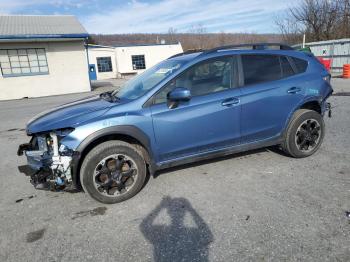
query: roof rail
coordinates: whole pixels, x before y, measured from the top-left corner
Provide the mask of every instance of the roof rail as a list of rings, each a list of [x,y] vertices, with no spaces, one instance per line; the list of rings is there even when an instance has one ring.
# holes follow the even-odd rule
[[[200,52],[204,52],[203,51],[202,49],[192,49],[188,50],[184,52],[176,54],[168,58],[169,59],[177,57],[188,54]]]
[[[250,48],[254,50],[265,50],[269,48],[267,47],[278,47],[280,51],[281,50],[295,50],[295,49],[288,45],[280,43],[255,43],[251,44],[247,44],[231,45],[217,47],[204,51],[203,54],[208,54],[220,51],[234,49],[241,49]]]

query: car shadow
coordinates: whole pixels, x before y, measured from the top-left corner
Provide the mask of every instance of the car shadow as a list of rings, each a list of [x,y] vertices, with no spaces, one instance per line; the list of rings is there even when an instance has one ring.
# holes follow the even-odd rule
[[[289,155],[280,148],[282,147],[275,145],[277,146],[271,146],[267,148],[268,150],[272,152],[288,158],[291,158],[291,156]]]
[[[144,218],[139,227],[143,235],[153,246],[153,257],[155,262],[162,261],[208,261],[210,243],[214,240],[211,230],[202,218],[195,210],[187,199],[183,198],[172,198],[168,196],[164,198],[154,210]],[[166,223],[162,219],[160,224],[157,221],[164,217],[163,214],[170,218]],[[185,218],[189,217],[191,224]]]
[[[271,147],[256,149],[239,153],[232,154],[220,157],[212,158],[213,159],[202,160],[191,163],[185,164],[156,171],[153,175],[153,178],[157,178],[158,176],[188,168],[195,167],[206,164],[209,164],[226,160],[231,159],[243,157],[248,157],[252,155],[270,151],[283,156],[288,156],[281,150],[280,150],[278,146],[271,146]]]

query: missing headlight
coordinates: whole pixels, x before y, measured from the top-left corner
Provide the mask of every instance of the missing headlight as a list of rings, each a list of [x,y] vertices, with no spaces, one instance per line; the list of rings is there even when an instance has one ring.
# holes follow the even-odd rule
[[[75,129],[65,129],[42,133],[34,134],[30,143],[20,146],[19,150],[19,154],[25,152],[29,167],[35,171],[31,175],[31,181],[37,189],[44,189],[46,188],[53,190],[70,188],[72,185],[72,177],[71,164],[74,153],[74,151],[66,146],[60,143],[62,139]]]

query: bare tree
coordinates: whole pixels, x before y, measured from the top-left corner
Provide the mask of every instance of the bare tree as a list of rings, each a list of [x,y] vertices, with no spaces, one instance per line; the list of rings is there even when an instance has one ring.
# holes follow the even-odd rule
[[[178,40],[176,40],[177,29],[176,29],[172,27],[171,26],[168,30],[168,41],[171,41],[169,42],[173,43]]]
[[[226,33],[222,31],[222,32],[219,33],[218,37],[218,41],[221,46],[227,45],[228,44],[227,41],[228,43],[227,39],[227,35]]]
[[[338,2],[338,7],[339,5],[341,16],[340,14],[341,19],[339,22],[339,27],[337,31],[338,33],[338,38],[347,37],[347,38],[350,37],[350,0],[337,0]]]
[[[207,35],[206,33],[207,31],[203,24],[195,24],[197,25],[192,25],[188,31],[188,33],[192,36],[190,39],[192,47],[189,49],[205,49],[207,46]]]
[[[303,29],[298,26],[293,20],[288,17],[276,17],[275,19],[275,23],[279,29],[280,32],[282,36],[284,42],[290,44],[296,44],[300,42],[302,38],[302,35],[305,33]]]
[[[349,30],[350,24],[350,0],[302,0],[298,6],[291,8],[287,11],[286,18],[282,19],[278,19],[275,21],[286,41],[294,42],[296,37],[304,32],[308,40],[315,41],[327,40],[336,38],[349,37],[350,29]]]
[[[335,30],[337,19],[339,12],[338,1],[318,0],[304,0],[300,6],[292,9],[290,9],[290,13],[295,19],[297,23],[301,23],[305,29],[306,32],[309,37],[317,41],[330,39],[334,30]]]

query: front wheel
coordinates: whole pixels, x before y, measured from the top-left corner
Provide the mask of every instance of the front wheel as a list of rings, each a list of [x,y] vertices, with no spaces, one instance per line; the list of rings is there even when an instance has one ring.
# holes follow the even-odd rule
[[[299,158],[306,157],[311,155],[315,153],[319,148],[323,140],[325,132],[325,127],[323,118],[318,112],[311,110],[304,109],[300,109],[295,112],[286,131],[284,141],[282,145],[283,150],[288,154],[294,157]]]
[[[144,184],[146,176],[146,165],[141,153],[134,147],[130,144],[122,141],[108,141],[98,145],[89,152],[85,158],[82,165],[80,174],[82,186],[85,192],[89,194],[93,198],[98,201],[106,204],[110,204],[120,202],[129,199],[138,193]]]

